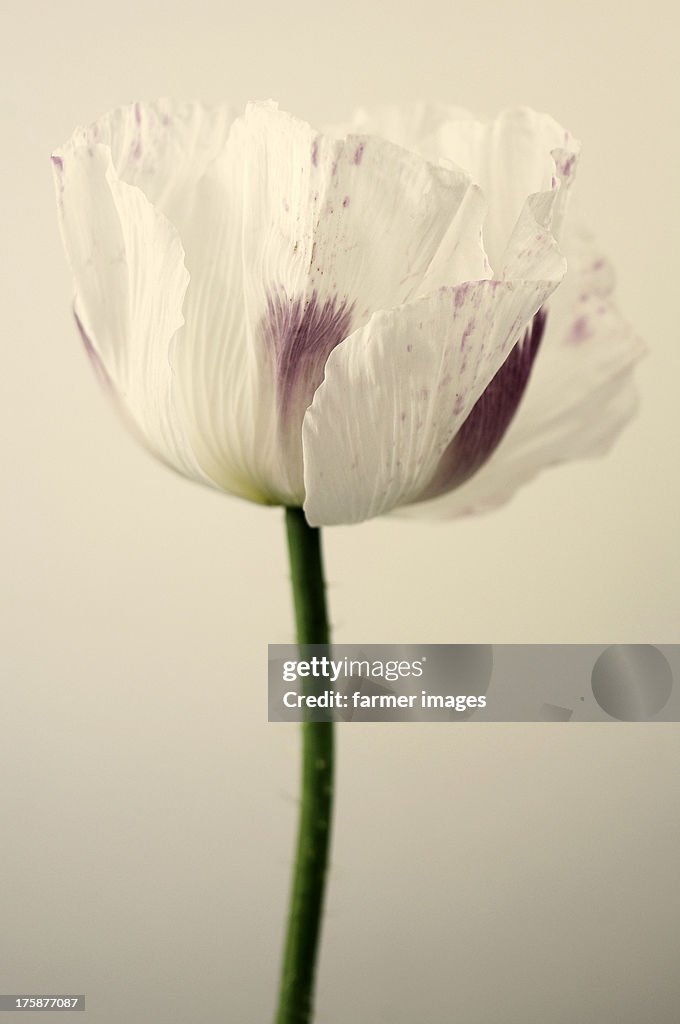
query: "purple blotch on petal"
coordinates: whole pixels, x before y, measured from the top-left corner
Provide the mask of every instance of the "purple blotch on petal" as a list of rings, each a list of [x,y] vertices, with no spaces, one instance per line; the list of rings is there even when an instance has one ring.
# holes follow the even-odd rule
[[[312,143],[311,150],[311,160],[314,167],[318,166],[319,146],[319,141],[316,137]]]
[[[526,389],[545,329],[546,313],[542,308],[535,315],[523,338],[516,343],[506,360],[488,385],[443,453],[432,479],[419,500],[425,500],[439,496],[461,485],[476,473],[498,447],[515,415]],[[459,395],[454,406],[454,414],[462,411],[462,399]]]
[[[52,155],[51,160],[52,164],[60,171],[63,171],[63,161],[61,157],[57,155]]]
[[[353,163],[357,166],[361,164],[364,152],[365,147],[365,143],[361,141],[356,148],[353,159]]]
[[[312,400],[316,390],[322,381],[326,362],[331,351],[350,334],[353,308],[347,300],[336,296],[321,301],[315,291],[308,297],[290,297],[281,290],[268,295],[266,311],[261,326],[266,345],[273,358],[275,372],[277,400],[280,418],[289,425],[296,424]]]

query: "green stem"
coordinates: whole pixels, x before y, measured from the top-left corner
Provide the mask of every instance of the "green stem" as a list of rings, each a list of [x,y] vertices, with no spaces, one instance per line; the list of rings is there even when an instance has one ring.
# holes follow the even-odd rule
[[[301,803],[289,915],[284,953],[276,1024],[308,1024],[312,1019],[313,997],[330,842],[333,793],[333,722],[305,721],[302,725]],[[327,618],[320,531],[309,526],[301,509],[286,508],[286,521],[298,644],[328,644],[329,628]]]

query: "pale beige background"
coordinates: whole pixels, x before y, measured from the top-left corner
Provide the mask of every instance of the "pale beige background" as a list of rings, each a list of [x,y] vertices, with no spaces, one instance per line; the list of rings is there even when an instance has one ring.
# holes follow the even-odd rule
[[[489,112],[522,101],[550,111],[583,140],[580,203],[618,264],[622,307],[648,340],[652,354],[641,369],[642,411],[608,459],[546,473],[504,510],[480,520],[436,526],[388,521],[328,532],[327,551],[336,638],[344,641],[677,642],[680,604],[678,449],[677,122],[676,30],[671,3],[514,2],[274,3],[36,0],[6,5],[2,32],[3,296],[3,562],[7,569],[2,612],[0,990],[86,991],[95,1024],[261,1024],[271,1017],[295,811],[297,735],[265,722],[265,643],[292,638],[281,516],[191,486],[154,463],[129,440],[98,392],[70,320],[70,285],[56,226],[48,153],[77,125],[124,101],[166,94],[238,101],[270,97],[315,121],[342,118],[357,102],[434,97]],[[320,1024],[677,1024],[680,1013],[678,894],[680,729],[676,726],[451,726],[347,727],[340,737],[338,826],[318,1002]]]

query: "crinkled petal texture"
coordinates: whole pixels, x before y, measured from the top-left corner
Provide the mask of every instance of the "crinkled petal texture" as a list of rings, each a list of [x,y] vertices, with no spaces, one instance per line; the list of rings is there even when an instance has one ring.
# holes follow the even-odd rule
[[[206,111],[197,105],[160,103],[143,107],[138,104],[107,116],[88,129],[79,129],[68,143],[53,155],[62,234],[75,281],[75,314],[85,345],[101,378],[129,426],[156,456],[186,475],[206,483],[212,482],[196,458],[191,428],[183,414],[180,395],[171,364],[172,347],[184,323],[183,307],[189,279],[177,224],[190,221],[194,192],[205,170],[223,148],[232,118],[227,111]]]
[[[483,227],[485,245],[495,271],[492,280],[471,280],[397,309],[381,312],[329,356],[323,385],[317,391],[304,421],[303,434],[307,518],[314,524],[355,522],[456,489],[491,457],[513,417],[526,388],[543,330],[542,308],[564,274],[565,263],[556,243],[577,150],[576,144],[553,120],[526,110],[511,112],[488,124],[466,115],[423,106],[357,115],[357,126],[385,134],[446,166],[449,157],[465,160],[485,186],[488,208]],[[569,159],[558,143],[570,146]]]
[[[75,312],[86,348],[125,420],[152,452],[189,477],[258,502],[302,505],[313,524],[355,522],[414,502],[413,508],[434,506],[473,485],[499,455],[530,376],[545,324],[543,309],[566,268],[556,242],[577,147],[554,121],[529,111],[511,112],[491,124],[434,107],[361,116],[350,130],[320,133],[270,104],[250,104],[238,118],[229,109],[163,102],[123,108],[77,134],[53,156],[64,241],[75,279]]]
[[[128,107],[77,133],[54,157],[63,237],[75,279],[76,313],[87,347],[125,417],[153,452],[183,473],[256,501],[301,504],[303,500],[302,419],[323,376],[327,355],[380,309],[395,307],[445,284],[488,276],[489,268],[481,243],[483,197],[463,170],[436,166],[384,139],[354,135],[338,140],[324,136],[270,104],[253,104],[236,120],[228,110],[164,103]]]
[[[516,491],[548,466],[571,460],[605,454],[637,409],[637,395],[632,373],[646,348],[621,315],[613,298],[614,271],[589,233],[566,231],[562,242],[570,266],[565,279],[548,304],[545,334],[532,376],[515,417],[495,451],[476,474],[448,494],[399,510],[406,515],[441,519],[489,511],[508,501]]]
[[[464,111],[428,105],[406,107],[359,112],[352,125],[386,135],[435,161],[459,160],[484,189],[489,208],[483,230],[486,251],[497,274],[527,279],[526,256],[531,249],[532,209],[548,200],[551,208],[547,219],[553,236],[559,236],[570,267],[565,282],[543,306],[530,327],[515,337],[511,352],[481,392],[474,390],[463,411],[457,394],[456,410],[462,413],[440,444],[436,469],[420,475],[411,491],[390,507],[408,516],[446,518],[490,510],[507,501],[515,491],[548,465],[606,452],[637,406],[632,373],[645,348],[619,312],[613,299],[613,269],[588,234],[563,228],[567,191],[573,176],[579,145],[550,118],[525,109],[510,111],[489,122],[480,122]],[[315,444],[317,488],[312,487],[313,459],[306,459],[309,510],[313,522],[330,515],[329,491],[349,506],[349,519],[364,517],[356,502],[359,489],[350,481],[366,462],[366,446],[358,447],[356,422],[345,429],[354,436],[353,459],[320,465],[319,446]],[[382,483],[394,487],[401,479],[402,456],[385,436],[366,475],[368,504],[381,506]],[[422,415],[411,416],[404,402],[397,417],[393,415],[393,436],[398,439],[408,421],[422,431]],[[372,382],[365,373],[366,390],[384,402],[385,385],[376,372]],[[400,447],[421,466],[422,453],[407,431],[408,440]],[[318,393],[306,424],[311,435],[315,410],[323,401],[323,387]],[[343,354],[338,351],[329,363],[328,381]],[[373,397],[364,411],[366,419],[372,421]],[[316,492],[326,504],[317,509],[312,499]],[[376,418],[367,434],[372,437],[380,429]],[[417,389],[412,389],[412,408],[417,409]],[[341,386],[349,389],[347,372]]]
[[[568,187],[573,178],[580,146],[577,141],[550,116],[525,107],[506,110],[493,119],[481,119],[462,109],[442,105],[415,103],[410,105],[358,110],[351,124],[330,128],[331,132],[358,130],[381,135],[420,154],[433,163],[454,163],[466,169],[487,199],[489,207],[484,226],[484,245],[494,272],[500,270],[505,248],[528,197],[532,194],[553,191],[560,179],[564,186],[554,198],[550,230],[558,238],[564,216]]]

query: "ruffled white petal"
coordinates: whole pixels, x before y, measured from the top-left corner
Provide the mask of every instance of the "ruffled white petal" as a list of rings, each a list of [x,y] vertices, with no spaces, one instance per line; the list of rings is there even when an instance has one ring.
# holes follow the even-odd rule
[[[76,293],[75,311],[88,350],[124,418],[154,454],[185,475],[208,483],[192,452],[188,432],[177,403],[168,351],[182,322],[182,305],[188,280],[181,242],[169,221],[153,207],[140,190],[118,179],[108,146],[90,143],[69,145],[53,157],[57,187],[62,235],[73,273]]]
[[[380,313],[333,352],[328,361],[325,378],[304,420],[303,435],[307,519],[314,525],[353,523],[376,516],[416,499],[427,487],[447,446],[529,322],[554,287],[554,282],[520,282],[478,281],[445,290],[392,311]]]
[[[209,107],[196,102],[182,102],[166,99],[149,102],[137,102],[108,113],[89,126],[77,129],[70,140],[59,152],[60,157],[68,159],[70,153],[91,149],[98,144],[109,148],[116,176],[123,182],[140,188],[152,205],[169,219],[181,234],[192,216],[193,195],[195,187],[211,164],[223,151],[236,112],[225,105]]]
[[[549,465],[605,453],[636,410],[637,400],[632,371],[644,351],[644,345],[621,316],[612,297],[613,269],[589,236],[566,233],[565,246],[569,259],[569,269],[564,282],[548,303],[546,332],[526,394],[514,420],[497,450],[476,475],[458,489],[438,499],[401,510],[406,515],[446,518],[491,510],[509,500],[515,491]]]
[[[558,238],[564,214],[567,187],[573,177],[579,146],[575,139],[550,117],[527,108],[508,110],[490,120],[480,119],[458,108],[426,104],[414,104],[403,107],[388,107],[357,111],[353,123],[357,129],[380,134],[421,154],[431,161],[452,161],[468,172],[484,193],[490,206],[484,229],[484,245],[492,267],[497,274],[503,262],[506,246],[528,195],[562,188],[562,194],[554,206],[551,230]]]
[[[417,293],[425,273],[471,188],[470,176],[456,168],[435,168],[416,155],[378,138],[352,135],[338,141],[318,134],[309,125],[267,104],[252,104],[235,126],[230,143],[249,164],[244,201],[251,229],[244,237],[244,259],[258,283],[275,281],[290,295],[314,291],[321,298],[334,295],[351,296],[357,323],[362,323],[377,309],[394,307]],[[466,278],[484,267],[477,222],[469,240],[461,230],[460,239],[470,242],[470,264],[463,269]]]
[[[398,305],[424,290],[488,272],[481,245],[482,202],[467,176],[460,171],[435,167],[381,139],[358,137],[332,141],[270,104],[253,104],[235,121],[223,153],[203,177],[195,200],[193,223],[183,234],[191,278],[185,308],[186,323],[178,342],[175,361],[185,403],[198,425],[198,449],[202,465],[224,487],[221,468],[226,466],[230,490],[236,478],[267,500],[287,503],[303,501],[301,423],[321,378],[328,353],[377,309]]]
[[[556,190],[528,198],[508,245],[502,280],[468,282],[379,315],[336,348],[327,361],[324,380],[306,414],[303,426],[305,512],[313,525],[350,523],[373,517],[419,499],[435,478],[443,454],[476,402],[565,273],[566,264],[549,229]]]
[[[210,480],[193,451],[196,431],[182,408],[182,396],[171,366],[174,346],[183,323],[183,303],[188,281],[180,230],[190,235],[195,201],[203,175],[224,147],[233,115],[227,107],[206,108],[198,104],[164,100],[136,104],[113,111],[86,128],[80,128],[53,157],[63,238],[74,275],[76,309],[86,346],[126,423],[155,454],[176,469],[204,483]]]
[[[244,498],[263,503],[275,502],[278,494],[267,471],[274,441],[260,429],[264,406],[271,401],[268,366],[263,362],[261,350],[252,337],[253,323],[245,299],[244,236],[243,181],[248,165],[242,160],[234,162],[226,152],[211,164],[193,190],[191,213],[182,235],[190,278],[184,305],[185,322],[177,338],[172,357],[179,392],[192,433],[192,444],[202,468],[219,487]]]

